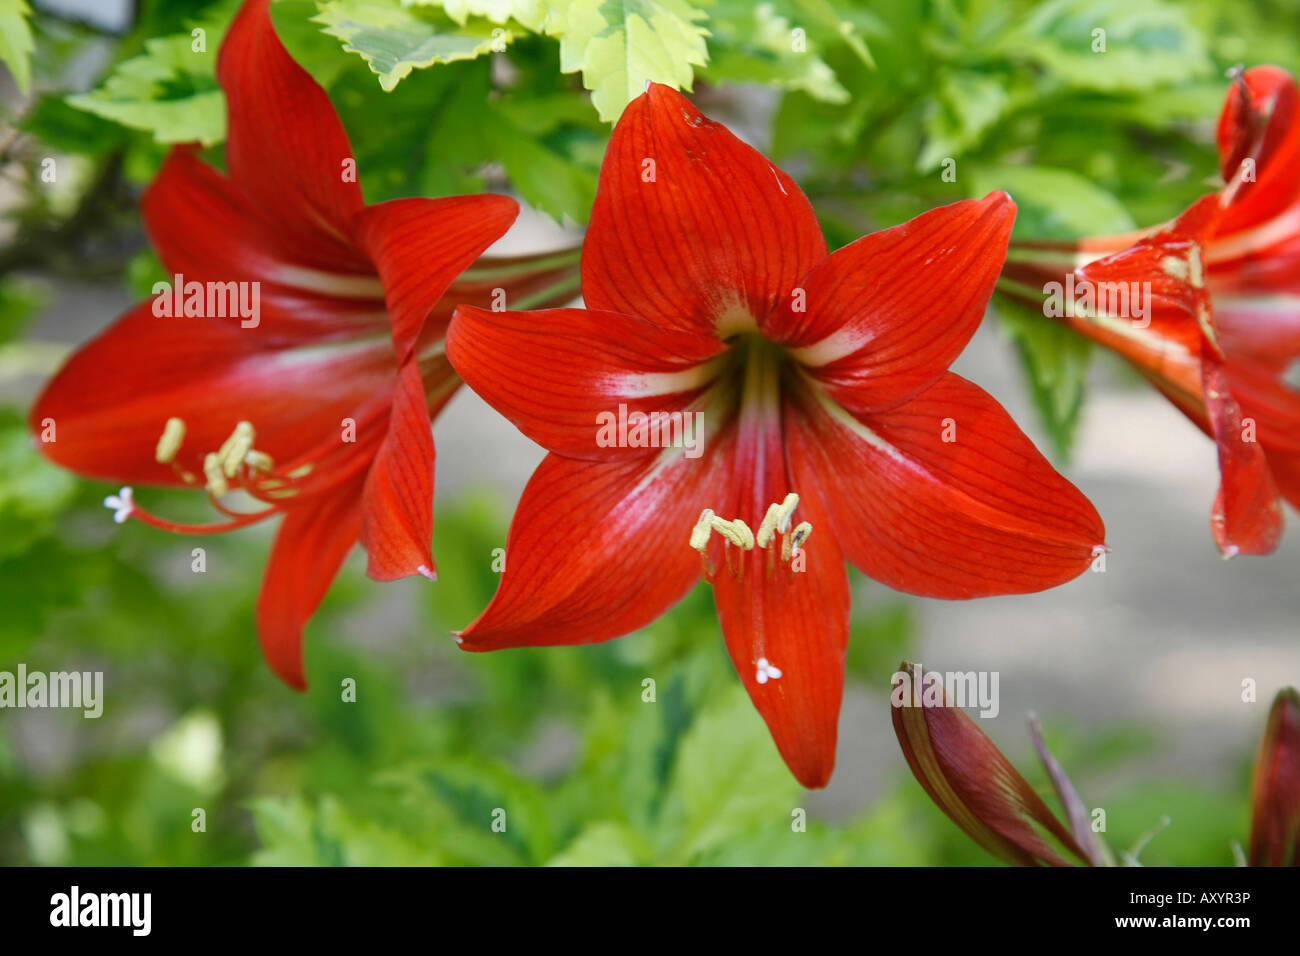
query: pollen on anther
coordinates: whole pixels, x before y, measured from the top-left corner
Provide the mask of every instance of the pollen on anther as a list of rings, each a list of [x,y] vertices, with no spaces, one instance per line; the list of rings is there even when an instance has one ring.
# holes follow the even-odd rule
[[[163,432],[156,446],[155,459],[159,464],[168,464],[172,463],[183,442],[187,430],[183,420],[177,417],[170,417],[165,424]]]

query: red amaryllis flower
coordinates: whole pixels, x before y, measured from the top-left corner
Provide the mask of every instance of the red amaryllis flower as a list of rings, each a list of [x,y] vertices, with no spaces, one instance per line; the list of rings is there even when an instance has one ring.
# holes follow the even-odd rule
[[[1172,223],[1135,235],[1086,239],[1072,244],[1024,243],[1005,270],[1006,277],[1020,284],[1018,297],[1031,301],[1035,285],[1063,278],[1052,254],[1082,263],[1068,283],[1081,298],[1065,305],[1063,319],[1077,330],[1125,357],[1218,444],[1222,483],[1210,520],[1215,540],[1224,556],[1275,551],[1282,531],[1281,498],[1300,508],[1300,394],[1287,380],[1288,369],[1300,353],[1300,126],[1296,123],[1300,93],[1292,76],[1275,67],[1256,67],[1236,77],[1219,120],[1218,141],[1222,173],[1228,185],[1216,196],[1206,197]],[[1116,292],[1125,303],[1145,287],[1152,291],[1151,313],[1138,317],[1115,310]]]
[[[220,51],[218,77],[228,104],[227,176],[200,161],[192,148],[173,150],[142,200],[145,228],[176,286],[137,306],[70,359],[34,405],[29,422],[48,458],[83,475],[135,484],[204,486],[228,520],[215,525],[184,525],[158,518],[136,505],[129,487],[107,501],[120,523],[129,518],[179,533],[223,531],[284,514],[265,574],[256,617],[263,650],[272,670],[291,686],[305,687],[300,634],[353,545],[360,540],[369,554],[369,574],[380,581],[435,571],[430,549],[434,452],[429,423],[459,383],[443,353],[442,337],[455,301],[487,301],[494,285],[519,293],[520,285],[494,282],[490,262],[461,275],[490,244],[506,232],[518,212],[514,200],[494,195],[402,200],[364,206],[347,137],[324,91],[292,60],[273,31],[267,0],[249,0],[236,16]],[[235,513],[217,501],[230,488],[239,488],[266,506],[250,513]],[[526,271],[526,284],[546,279]]]
[[[932,801],[981,847],[1008,863],[1025,866],[1114,865],[1116,855],[1092,832],[1088,811],[1063,769],[1044,745],[1036,718],[1030,717],[1030,734],[1070,825],[1061,823],[996,746],[949,697],[939,675],[904,661],[895,677],[891,699],[893,727],[911,771]],[[1249,854],[1245,861],[1251,866],[1300,865],[1300,697],[1293,688],[1284,688],[1274,701],[1255,767],[1252,823]],[[1134,863],[1141,848],[1158,830],[1144,836],[1136,846],[1121,856],[1125,863]]]
[[[503,579],[490,607],[458,636],[466,650],[597,642],[651,623],[704,576],[711,582],[729,655],[791,770],[809,788],[826,784],[833,766],[850,613],[846,559],[876,579],[912,593],[950,598],[1035,591],[1072,579],[1089,565],[1104,532],[1093,506],[1050,466],[993,398],[947,369],[978,326],[996,280],[1014,216],[1014,204],[1001,193],[939,209],[829,254],[810,203],[791,179],[670,88],[653,85],[627,108],[611,136],[582,257],[583,291],[587,308],[518,313],[459,308],[448,332],[448,355],[465,382],[550,452],[525,489],[510,531]]]
[[[1253,810],[1248,862],[1253,866],[1300,866],[1300,695],[1291,687],[1279,693],[1272,706],[1256,762],[1253,786]]]

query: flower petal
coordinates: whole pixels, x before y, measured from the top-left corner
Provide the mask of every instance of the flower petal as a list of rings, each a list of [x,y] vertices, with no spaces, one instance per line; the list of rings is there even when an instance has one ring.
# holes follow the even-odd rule
[[[1281,503],[1269,470],[1269,464],[1255,427],[1247,428],[1243,420],[1242,409],[1231,391],[1229,379],[1217,357],[1207,355],[1202,366],[1207,415],[1218,451],[1221,482],[1212,511],[1211,528],[1220,552],[1229,557],[1239,554],[1268,554],[1277,549],[1283,529]]]
[[[862,411],[888,407],[912,396],[942,375],[968,342],[982,319],[1004,261],[1017,207],[1006,194],[999,192],[979,201],[969,200],[932,210],[904,224],[862,238],[833,253],[801,281],[805,296],[798,312],[785,303],[771,330],[846,408]]]
[[[653,83],[622,112],[606,152],[584,248],[582,266],[584,299],[591,309],[638,315],[662,327],[712,332],[721,326],[722,334],[753,325],[785,299],[801,277],[826,255],[825,241],[809,201],[791,179],[721,125],[705,118],[679,92]]]
[[[792,455],[798,488],[818,489],[846,558],[868,575],[899,590],[920,595],[953,599],[1038,591],[1064,583],[1085,571],[1103,545],[1104,527],[1092,504],[1050,465],[997,402],[978,387],[950,372],[920,395],[892,411],[855,417],[822,397],[806,399],[802,410],[805,428]]]
[[[257,625],[264,656],[271,669],[289,686],[302,691],[307,686],[303,668],[302,633],[304,625],[316,610],[357,538],[361,519],[359,486],[351,485],[328,497],[316,498],[288,510],[276,536],[266,568],[257,606]]]
[[[639,317],[580,309],[561,309],[530,312],[498,312],[464,306],[457,310],[447,337],[448,357],[469,386],[529,437],[549,450],[572,457],[600,460],[634,454],[655,454],[653,446],[632,447],[617,440],[618,423],[631,415],[685,415],[713,377],[706,362],[725,350],[715,337],[660,327]],[[609,442],[611,420],[615,442]]]
[[[386,435],[371,465],[364,485],[360,540],[368,555],[368,576],[384,582],[420,573],[431,578],[436,575],[431,546],[435,452],[431,428],[431,414],[418,362],[413,358],[407,360],[399,374]],[[448,399],[456,384],[448,369],[449,387],[438,398],[438,408]]]
[[[364,205],[349,140],[324,90],[290,56],[276,34],[269,12],[269,0],[247,0],[232,22],[218,56],[217,77],[227,102],[228,132],[225,154],[230,177],[291,243],[321,268],[346,273],[368,273],[371,267],[351,243],[349,231],[353,214]]]
[[[35,434],[42,433],[46,419],[55,421],[55,441],[40,446],[50,460],[84,475],[135,484],[182,484],[175,468],[155,462],[155,447],[169,417],[179,417],[186,423],[186,436],[175,463],[201,476],[204,455],[219,448],[239,421],[249,421],[257,431],[256,447],[281,462],[295,459],[339,433],[342,418],[355,419],[359,437],[371,418],[384,412],[396,368],[387,338],[321,344],[313,347],[268,349],[237,324],[199,318],[161,318],[153,315],[151,302],[141,303],[73,355],[36,400],[28,419]]]
[[[425,322],[454,280],[511,227],[518,214],[518,203],[506,196],[476,195],[431,199],[401,199],[366,207],[357,216],[354,229],[359,243],[374,262],[383,283],[399,363],[406,360],[420,338]]]
[[[506,566],[496,595],[485,611],[459,636],[465,650],[482,651],[509,647],[582,644],[609,640],[645,626],[678,601],[700,577],[700,556],[689,547],[690,532],[708,501],[716,498],[719,464],[726,457],[712,454],[693,461],[677,451],[604,462],[583,461],[552,454],[542,461],[525,489],[511,525],[506,548]]]
[[[1276,66],[1257,66],[1246,71],[1230,88],[1217,127],[1222,176],[1229,184],[1224,196],[1229,200],[1216,237],[1244,249],[1248,247],[1259,248],[1268,244],[1261,230],[1252,239],[1245,234],[1255,231],[1288,212],[1300,213],[1295,207],[1300,203],[1300,90],[1291,74]],[[1247,177],[1243,161],[1253,159],[1253,169]]]
[[[848,579],[832,523],[825,516],[815,495],[804,495],[791,521],[808,521],[814,530],[799,551],[783,561],[783,536],[776,536],[768,546],[744,551],[715,535],[710,551],[711,578],[721,626],[732,662],[788,767],[803,786],[816,789],[827,785],[835,764],[838,721],[842,699],[850,606]],[[730,499],[717,510],[720,515],[740,517],[754,528],[759,527],[758,515],[799,488],[787,476],[778,431],[756,439],[763,447],[742,448],[735,472],[746,477],[734,485]]]
[[[1300,695],[1292,688],[1284,688],[1277,696],[1272,706],[1255,765],[1252,802],[1253,806],[1249,856],[1250,866],[1300,866]]]
[[[912,773],[932,800],[961,829],[987,851],[1009,863],[1024,866],[1071,866],[1040,834],[1035,823],[1083,862],[1087,859],[1070,834],[1010,762],[965,712],[952,703],[942,689],[942,682],[935,686],[912,664],[904,660],[896,677],[891,701],[894,730]]]

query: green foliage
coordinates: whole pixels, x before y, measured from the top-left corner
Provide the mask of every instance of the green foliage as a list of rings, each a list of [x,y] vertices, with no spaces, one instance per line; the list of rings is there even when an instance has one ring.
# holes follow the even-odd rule
[[[0,0],[0,62],[8,66],[20,91],[26,92],[30,86],[31,74],[29,59],[35,45],[29,23],[31,12],[26,0]]]

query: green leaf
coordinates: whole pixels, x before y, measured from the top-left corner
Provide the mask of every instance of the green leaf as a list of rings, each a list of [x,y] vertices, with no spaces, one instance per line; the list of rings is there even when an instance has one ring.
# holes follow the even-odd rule
[[[23,421],[6,412],[0,422],[0,525],[5,531],[0,537],[0,559],[20,554],[49,529],[55,517],[71,500],[76,490],[76,480],[71,474],[50,464],[32,446],[32,440]]]
[[[945,158],[956,158],[978,144],[988,129],[1003,117],[1011,103],[1006,78],[965,70],[947,74],[935,96],[930,102],[922,124],[926,144],[916,162],[917,173],[925,173],[937,168]]]
[[[1084,399],[1086,374],[1092,355],[1091,343],[1065,326],[1019,303],[998,296],[994,307],[1004,329],[1014,342],[1028,381],[1036,409],[1059,455],[1065,459],[1071,451]]]
[[[782,761],[763,721],[742,689],[733,688],[697,719],[683,739],[678,754],[668,806],[664,813],[681,822],[680,854],[684,861],[717,847],[740,834],[781,821],[789,821],[800,787]]]
[[[602,120],[613,122],[631,100],[642,93],[647,83],[651,81],[690,91],[693,81],[692,66],[705,66],[708,56],[705,39],[710,33],[700,22],[706,15],[684,0],[574,0],[566,5],[553,5],[546,23],[546,33],[560,38],[561,70],[566,73],[582,71],[584,87],[592,92],[592,100]]]
[[[589,826],[562,852],[547,862],[546,866],[634,866],[653,859],[653,850],[642,837],[626,826],[611,822],[598,822]]]
[[[725,0],[712,10],[711,23],[714,39],[711,59],[703,74],[709,82],[757,83],[786,90],[801,91],[822,102],[843,103],[848,101],[849,93],[839,82],[833,70],[811,50],[796,51],[792,43],[792,22],[780,14],[772,3],[766,2],[755,5],[737,0]]]
[[[0,0],[0,61],[8,66],[20,91],[26,93],[30,85],[30,55],[35,47],[29,22],[30,10],[26,0]]]
[[[512,183],[525,201],[558,219],[566,218],[579,223],[586,221],[594,201],[597,181],[597,171],[576,162],[559,150],[549,147],[517,127],[498,109],[487,107],[487,123],[482,127],[492,154],[503,164]]]
[[[405,0],[406,6],[439,6],[454,22],[464,25],[470,17],[481,17],[498,24],[505,24],[513,21],[534,32],[541,32],[552,5],[548,0]]]
[[[998,164],[968,164],[966,174],[971,185],[969,196],[980,197],[994,190],[1006,190],[1017,203],[1018,211],[1014,234],[1043,239],[1074,237],[1128,232],[1136,227],[1131,216],[1115,197],[1078,174],[1065,170],[1045,167]]]
[[[376,75],[383,89],[389,92],[413,70],[444,63],[473,59],[500,50],[515,37],[511,31],[486,21],[475,21],[457,24],[439,14],[402,7],[397,0],[329,0],[313,20],[323,26],[323,32],[342,41],[344,51],[360,54]]]
[[[157,142],[166,144],[198,141],[206,146],[220,142],[225,136],[224,98],[215,78],[215,63],[224,23],[219,26],[207,21],[195,30],[205,30],[204,35],[180,34],[146,40],[144,53],[120,63],[100,87],[90,92],[66,97],[69,104],[125,126],[150,132]]]
[[[1204,41],[1178,6],[1158,0],[1051,0],[1038,6],[1017,29],[1005,35],[996,47],[996,53],[1033,61],[1053,77],[1070,85],[1102,91],[1139,91],[1190,80],[1210,69]]]

